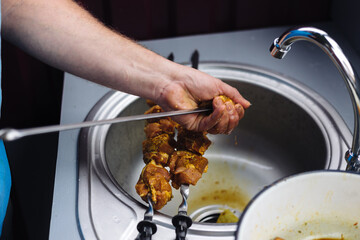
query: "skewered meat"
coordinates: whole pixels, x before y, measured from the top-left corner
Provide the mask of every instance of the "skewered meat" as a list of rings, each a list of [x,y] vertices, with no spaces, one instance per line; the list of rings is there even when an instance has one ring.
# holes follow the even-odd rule
[[[160,165],[166,166],[168,162],[170,156],[169,155],[169,154],[162,152],[157,152],[153,151],[155,152],[147,152],[143,154],[143,158],[145,163],[147,163],[151,161],[154,161],[158,164],[162,164]]]
[[[177,149],[180,150],[185,150],[196,153],[202,155],[203,155],[208,148],[211,144],[211,142],[206,135],[206,132],[196,132],[187,130],[181,127],[178,128],[177,145]]]
[[[150,106],[152,107],[146,111],[145,114],[156,113],[158,113],[163,112],[162,108],[158,105],[152,105],[154,106]],[[153,121],[150,119],[146,120],[149,121]]]
[[[156,103],[151,100],[147,99],[146,102],[149,107],[154,107],[152,106],[158,105]]]
[[[224,103],[229,101],[233,103],[233,101],[228,97],[224,95],[220,95],[219,97],[221,98]]]
[[[144,201],[147,201],[147,194],[150,193],[152,201],[154,204],[154,209],[161,209],[172,197],[172,191],[171,187],[169,183],[170,179],[170,175],[168,171],[161,165],[154,162],[156,161],[150,161],[143,169],[141,175],[135,187],[137,192]]]
[[[145,163],[147,163],[152,160],[154,160],[158,163],[165,165],[166,165],[170,156],[174,151],[175,141],[169,134],[162,134],[153,138],[147,139],[143,142],[143,158]]]
[[[212,142],[206,137],[206,133],[200,133],[189,131],[181,127],[169,117],[163,118],[151,119],[147,120],[144,130],[146,138],[143,143],[143,159],[146,164],[135,187],[137,192],[144,201],[147,202],[147,195],[150,194],[156,210],[161,209],[172,197],[171,187],[169,181],[172,180],[172,184],[174,188],[178,189],[181,184],[190,184],[195,185],[201,177],[203,173],[207,171],[208,160],[202,156]],[[145,114],[164,112],[159,105],[153,105]],[[177,144],[174,138],[176,127],[178,129]],[[170,169],[171,175],[165,168],[167,165]],[[180,150],[175,152],[175,147]]]
[[[174,150],[175,142],[173,138],[167,134],[162,134],[155,137],[148,139],[146,139],[143,143],[143,151],[144,153],[148,152],[157,151],[168,153],[170,156]]]
[[[208,165],[208,160],[200,155],[187,151],[177,151],[172,154],[169,163],[170,171],[172,178],[172,186],[177,189],[179,188],[181,184],[190,184],[195,185],[201,177],[203,173],[207,171]]]
[[[166,119],[161,119],[157,122],[149,123],[145,126],[144,130],[147,138],[149,139],[165,133],[171,136],[174,136],[175,130],[175,125],[173,121]]]
[[[187,130],[181,127],[178,128],[177,145],[177,151],[173,153],[169,161],[170,172],[172,177],[172,186],[177,189],[179,188],[181,184],[188,184],[195,185],[202,176],[203,173],[207,171],[208,165],[208,160],[202,156],[208,148],[210,146],[211,142],[206,135],[206,132],[196,132]]]
[[[155,119],[151,119],[147,120],[146,125],[144,129],[147,139],[143,143],[143,159],[145,163],[147,163],[153,160],[157,163],[166,166],[167,163],[170,156],[174,151],[175,143],[174,136],[176,123],[169,118],[159,118]],[[145,114],[157,113],[163,111],[159,105],[155,105],[145,112]]]
[[[162,108],[158,105],[155,105],[153,106],[145,112],[145,114],[158,113],[163,112]],[[148,119],[146,120],[147,124],[155,122],[159,122],[160,119],[166,119],[172,121],[170,117],[164,117],[162,118],[158,118]]]
[[[166,116],[165,118],[150,119],[146,121],[146,125],[144,129],[147,138],[143,143],[143,159],[146,164],[135,187],[137,192],[144,201],[147,202],[147,195],[150,194],[154,205],[154,209],[159,210],[172,198],[172,191],[170,183],[170,173],[163,166],[167,166],[169,158],[174,151],[175,143],[174,136],[176,123]],[[158,113],[163,111],[160,106],[155,105],[145,112],[145,114]]]
[[[146,164],[135,187],[137,192],[144,201],[147,202],[147,195],[150,194],[156,210],[161,209],[172,197],[171,187],[169,183],[170,179],[172,180],[172,186],[177,189],[183,184],[190,184],[195,185],[202,176],[203,173],[207,171],[208,165],[208,160],[202,156],[211,144],[211,142],[206,135],[206,132],[197,132],[189,131],[183,128],[169,117],[160,118],[147,120],[144,130],[147,138],[143,143],[143,159]],[[154,104],[153,102],[147,101],[151,108],[144,113],[147,114],[163,112],[160,106]],[[220,97],[225,102],[233,101],[225,96]],[[177,143],[174,138],[176,129],[178,130]],[[170,173],[164,168],[165,167],[170,167]]]
[[[147,124],[155,122],[160,122],[161,124],[161,119],[165,119],[170,121],[174,126],[174,127],[178,127],[180,125],[174,121],[169,117],[163,117],[161,118],[155,118],[146,120]],[[152,105],[151,108],[146,111],[145,114],[158,113],[163,112],[163,109],[158,105]],[[151,102],[150,104],[152,104]]]

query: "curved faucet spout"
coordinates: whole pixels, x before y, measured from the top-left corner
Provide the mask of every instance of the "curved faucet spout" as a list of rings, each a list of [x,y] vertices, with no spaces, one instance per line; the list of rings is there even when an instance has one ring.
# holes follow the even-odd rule
[[[271,55],[276,58],[282,59],[291,48],[292,44],[297,41],[304,40],[309,41],[319,46],[330,58],[336,66],[345,82],[350,95],[353,106],[354,114],[354,127],[352,147],[348,151],[345,157],[348,164],[346,170],[351,171],[360,172],[360,141],[359,139],[360,135],[359,131],[360,123],[360,93],[359,78],[341,49],[337,43],[325,32],[319,29],[311,27],[300,27],[290,29],[283,33],[279,38],[275,39],[270,48]]]

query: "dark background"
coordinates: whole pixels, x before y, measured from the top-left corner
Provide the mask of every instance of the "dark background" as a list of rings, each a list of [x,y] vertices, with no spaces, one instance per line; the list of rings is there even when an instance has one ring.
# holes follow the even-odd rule
[[[219,32],[269,27],[271,26],[309,24],[308,23],[333,20],[333,0],[295,0],[291,1],[241,0],[137,0],[130,1],[112,0],[82,0],[78,2],[108,26],[136,40],[143,40]],[[6,144],[12,175],[12,184],[11,201],[6,220],[2,239],[48,239],[57,149],[58,134],[46,134],[27,138]],[[1,113],[0,128],[7,127],[23,128],[54,124],[58,124],[60,120],[60,115],[63,79],[63,71],[51,67],[31,57],[6,41],[2,39],[2,78],[3,100]]]

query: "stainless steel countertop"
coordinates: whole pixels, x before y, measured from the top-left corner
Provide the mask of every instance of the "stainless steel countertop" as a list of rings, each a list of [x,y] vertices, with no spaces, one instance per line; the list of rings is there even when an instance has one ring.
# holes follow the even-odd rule
[[[344,119],[351,130],[353,129],[353,117],[352,108],[345,84],[337,70],[328,57],[317,46],[304,42],[300,42],[294,45],[293,49],[282,61],[271,57],[268,50],[273,40],[284,31],[286,27],[271,28],[192,36],[158,40],[144,41],[140,43],[163,56],[168,56],[172,51],[175,56],[175,61],[182,63],[189,62],[191,53],[198,48],[200,55],[200,61],[215,61],[236,62],[259,66],[263,68],[270,69],[297,80],[308,86],[317,92],[331,103]],[[79,130],[60,132],[54,191],[52,212],[49,239],[81,239],[81,233],[78,228],[76,215],[77,181],[77,142]],[[109,89],[87,81],[67,73],[65,75],[61,119],[62,124],[79,122],[84,120],[87,114],[93,106]],[[339,44],[357,72],[360,73],[360,58],[341,33],[330,23],[318,23],[312,25],[328,32]]]

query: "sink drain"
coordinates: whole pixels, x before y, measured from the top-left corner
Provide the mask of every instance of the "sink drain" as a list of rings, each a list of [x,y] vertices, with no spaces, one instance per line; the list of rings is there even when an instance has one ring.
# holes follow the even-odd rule
[[[231,208],[225,205],[209,205],[198,209],[191,214],[190,215],[190,216],[194,222],[211,223],[216,223],[217,220],[220,215],[224,210],[228,209],[233,213],[239,218],[241,214],[239,210]]]

